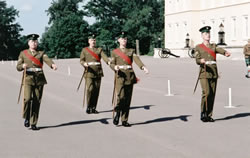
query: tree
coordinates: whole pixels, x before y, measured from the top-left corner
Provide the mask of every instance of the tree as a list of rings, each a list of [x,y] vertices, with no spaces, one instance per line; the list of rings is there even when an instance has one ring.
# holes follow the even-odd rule
[[[89,26],[87,22],[83,20],[84,12],[78,9],[78,4],[81,0],[58,0],[57,2],[53,1],[51,7],[47,10],[49,17],[50,15],[49,23],[51,26],[47,28],[41,39],[41,45],[43,49],[47,52],[50,57],[66,58],[70,58],[79,57],[82,48],[87,46],[87,39],[89,31]]]
[[[21,37],[20,32],[22,30],[21,26],[17,23],[15,23],[16,17],[18,16],[18,12],[13,6],[8,8],[6,2],[0,0],[0,46],[0,58],[1,60],[5,59],[15,59],[18,57],[19,53],[24,46],[24,45],[21,40],[18,39]]]
[[[90,0],[84,7],[88,14],[88,16],[92,16],[96,18],[97,21],[92,28],[99,30],[99,36],[101,41],[107,41],[106,36],[113,40],[117,37],[118,33],[122,31],[127,31],[129,40],[128,46],[135,47],[135,41],[136,39],[140,40],[140,50],[142,54],[147,54],[154,43],[155,39],[163,34],[164,22],[163,14],[164,8],[164,0],[135,0],[131,1],[125,0]],[[108,40],[107,44],[114,49],[116,43],[113,41],[112,43]]]

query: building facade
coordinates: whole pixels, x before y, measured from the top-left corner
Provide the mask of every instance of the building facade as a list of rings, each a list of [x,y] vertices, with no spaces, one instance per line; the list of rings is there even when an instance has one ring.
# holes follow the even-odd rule
[[[228,47],[242,47],[247,41],[250,37],[250,0],[165,0],[165,47],[170,49],[172,52],[181,53],[180,50],[184,48],[186,44],[186,35],[189,34],[190,42],[190,47],[195,47],[196,44],[201,43],[201,35],[199,31],[200,27],[208,25],[212,27],[211,32],[211,42],[218,43],[218,35],[220,23],[224,25],[225,38],[225,42]]]

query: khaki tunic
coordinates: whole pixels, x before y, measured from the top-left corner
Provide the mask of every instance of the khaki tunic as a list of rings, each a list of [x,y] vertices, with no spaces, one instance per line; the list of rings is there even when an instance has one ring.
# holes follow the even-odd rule
[[[25,83],[24,88],[23,117],[24,119],[29,120],[31,125],[36,125],[38,121],[39,113],[40,106],[43,92],[43,88],[44,84],[47,84],[47,82],[44,74],[42,70],[38,72],[26,72]],[[27,64],[27,68],[41,68],[37,65],[27,57],[24,53],[24,51],[22,51],[19,56],[16,68],[17,68],[18,71],[22,71],[24,70],[22,66],[24,63]],[[44,52],[40,51],[36,51],[32,53],[29,49],[27,53],[38,59],[41,63],[45,62],[50,68],[54,63]]]
[[[96,109],[97,104],[100,90],[101,82],[101,77],[103,77],[104,76],[103,71],[101,63],[100,65],[91,65],[87,68],[85,68],[84,75],[86,87],[87,94],[86,92],[87,98],[87,107],[90,109]],[[80,57],[80,63],[83,67],[84,65],[84,63],[95,62],[100,62],[87,51],[86,48],[83,48]],[[87,48],[89,49],[95,53],[101,59],[103,59],[106,63],[110,62],[108,58],[102,49],[103,48]]]
[[[210,117],[212,116],[213,111],[214,101],[216,93],[217,82],[218,74],[217,65],[215,64],[206,64],[206,72],[204,64],[201,64],[200,61],[201,59],[205,59],[205,61],[216,61],[213,56],[211,56],[208,52],[203,49],[198,45],[195,47],[196,55],[196,62],[199,66],[200,64],[200,72],[199,77],[202,90],[201,109],[201,113],[203,113]],[[216,46],[216,44],[209,44],[207,47],[213,50],[216,54],[220,54],[225,55],[225,50]],[[207,101],[207,107],[206,104],[206,99]]]
[[[47,82],[44,74],[43,71],[39,71],[41,72],[32,73],[30,76],[31,73],[27,73],[25,80],[25,84],[30,85],[42,85],[47,84]],[[22,71],[24,70],[22,66],[23,66],[24,63],[27,64],[27,68],[41,68],[38,65],[34,64],[34,62],[29,59],[24,53],[24,51],[22,51],[19,56],[17,64],[17,67],[16,67],[18,71]],[[27,53],[33,56],[39,60],[43,65],[44,61],[50,68],[54,62],[42,51],[35,51],[32,55],[32,53],[29,49]]]
[[[243,52],[245,56],[245,58],[249,58],[250,56],[250,43],[249,43],[245,45],[243,49]]]
[[[115,111],[120,111],[122,112],[122,116],[121,120],[124,121],[128,121],[129,111],[132,95],[133,90],[133,86],[137,81],[136,76],[133,69],[129,69],[125,70],[124,69],[120,69],[119,71],[115,73],[115,78],[116,82],[114,86],[115,86],[116,93],[117,99],[116,104],[117,102],[116,108],[115,106]],[[134,61],[138,66],[141,70],[144,65],[140,59],[136,54],[134,49],[126,49],[128,48],[123,49],[117,48],[119,49],[129,57],[132,62]],[[117,65],[129,65],[127,62],[113,51],[112,50],[111,58],[112,56],[111,63],[111,67],[114,71],[114,67]]]
[[[101,64],[99,65],[93,65],[89,66],[87,70],[84,73],[84,77],[97,78],[103,77],[104,76],[103,73],[102,65]],[[87,48],[83,48],[80,57],[80,62],[83,67],[84,65],[84,63],[93,62],[99,62],[96,58],[91,55],[86,49]],[[98,55],[100,59],[103,59],[107,64],[109,60],[108,58],[102,49],[103,48],[88,48],[92,51],[97,55]]]

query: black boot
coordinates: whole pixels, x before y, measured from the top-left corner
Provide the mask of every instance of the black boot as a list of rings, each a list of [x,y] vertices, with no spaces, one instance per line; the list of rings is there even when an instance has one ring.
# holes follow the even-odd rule
[[[92,113],[94,114],[98,114],[99,113],[96,109],[92,109]]]
[[[116,112],[116,116],[114,118],[113,123],[114,125],[118,125],[119,124],[120,112]]]
[[[25,119],[24,124],[25,127],[29,127],[30,125],[29,120],[27,119]]]
[[[39,128],[35,125],[31,125],[31,129],[34,130],[39,130]]]
[[[212,117],[208,117],[207,120],[209,122],[214,122],[214,119]]]
[[[87,115],[88,114],[91,114],[92,113],[92,109],[88,107],[86,110]]]
[[[201,113],[201,118],[200,118],[202,122],[208,122],[208,119],[206,113],[202,112]]]
[[[127,121],[123,121],[122,124],[122,126],[127,127],[131,127],[131,126]]]

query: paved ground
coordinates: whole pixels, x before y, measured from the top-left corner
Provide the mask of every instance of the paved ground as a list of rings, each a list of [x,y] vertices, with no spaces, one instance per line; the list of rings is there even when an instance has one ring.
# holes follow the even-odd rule
[[[21,75],[15,68],[15,63],[9,62],[0,63],[0,131],[0,158],[7,158],[120,158],[234,158],[250,158],[249,146],[250,142],[250,109],[249,98],[250,80],[244,79],[245,67],[244,61],[219,61],[218,64],[221,77],[218,82],[218,86],[214,113],[215,123],[203,123],[199,120],[200,108],[200,86],[193,96],[192,91],[197,78],[198,68],[193,59],[154,59],[150,57],[141,57],[144,62],[150,70],[150,74],[146,75],[135,66],[135,70],[141,81],[135,86],[133,96],[131,111],[129,121],[134,125],[130,128],[116,127],[112,124],[111,99],[113,87],[113,72],[104,64],[105,77],[103,77],[98,109],[101,113],[97,115],[87,115],[82,107],[83,85],[78,93],[76,89],[82,73],[82,69],[78,60],[56,60],[59,70],[55,72],[45,66],[45,72],[48,82],[44,90],[38,126],[42,129],[38,131],[32,131],[23,127],[23,121],[21,117],[21,104],[17,104],[17,97],[20,85]],[[228,88],[232,88],[232,104],[237,108],[229,109],[223,107],[228,105]],[[167,80],[171,80],[171,93],[176,94],[171,97],[164,96],[167,92]],[[67,74],[70,67],[70,75]]]

